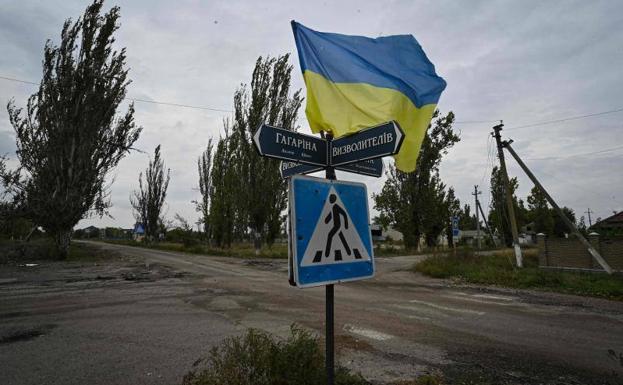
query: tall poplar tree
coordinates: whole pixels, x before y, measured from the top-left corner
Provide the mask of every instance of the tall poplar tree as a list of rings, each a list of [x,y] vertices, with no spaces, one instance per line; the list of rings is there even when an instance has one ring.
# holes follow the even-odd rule
[[[160,154],[160,144],[155,149],[153,159],[149,161],[148,167],[145,171],[145,182],[143,185],[143,173],[139,173],[139,190],[134,191],[130,199],[131,204],[134,210],[134,215],[136,220],[143,225],[146,238],[150,241],[157,240],[159,232],[163,227],[162,209],[165,202],[168,187],[170,179],[170,169],[167,169],[165,175],[165,166]]]
[[[66,257],[73,227],[91,212],[103,216],[110,206],[105,183],[106,176],[130,150],[142,130],[134,124],[134,108],[132,103],[123,115],[117,116],[117,109],[126,96],[126,88],[129,83],[125,49],[116,50],[113,46],[115,41],[114,34],[119,27],[119,7],[113,7],[108,13],[102,14],[102,0],[96,0],[86,8],[85,14],[74,22],[69,18],[63,25],[59,47],[48,40],[44,48],[43,75],[38,91],[29,98],[24,112],[11,101],[7,108],[10,121],[16,133],[17,157],[20,164],[12,187],[24,197],[25,214],[37,226],[41,226],[54,240],[60,258]]]
[[[380,193],[373,196],[376,208],[385,222],[390,224],[403,234],[405,246],[409,248],[417,248],[423,235],[428,246],[435,246],[438,237],[446,228],[448,221],[448,205],[446,199],[446,186],[441,180],[439,174],[439,166],[443,157],[460,139],[457,133],[453,130],[454,115],[451,111],[445,116],[440,116],[437,110],[433,116],[434,122],[429,129],[423,141],[415,171],[411,173],[403,173],[391,165],[387,173],[388,177]]]

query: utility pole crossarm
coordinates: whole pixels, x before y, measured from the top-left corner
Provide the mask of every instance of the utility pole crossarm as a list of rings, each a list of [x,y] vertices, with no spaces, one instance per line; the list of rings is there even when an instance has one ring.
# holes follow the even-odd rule
[[[503,142],[503,147],[507,149],[523,170],[532,181],[538,189],[540,189],[548,201],[557,212],[563,221],[578,238],[582,244],[586,247],[589,252],[593,257],[608,274],[612,274],[612,269],[599,253],[578,230],[574,223],[569,220],[561,209],[549,194],[530,170],[513,149],[511,145],[512,140]]]

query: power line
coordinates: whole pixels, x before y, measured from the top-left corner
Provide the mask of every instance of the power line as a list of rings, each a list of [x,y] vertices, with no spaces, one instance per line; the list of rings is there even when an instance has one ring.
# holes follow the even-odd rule
[[[232,113],[232,110],[228,110],[209,107],[201,106],[196,106],[177,103],[151,100],[142,99],[138,98],[128,97],[128,99],[137,102],[147,103],[154,104],[185,108],[194,109],[206,110],[210,111],[219,112]],[[0,76],[0,79],[16,82],[27,84],[35,85],[39,85],[39,83],[8,77],[4,76]]]
[[[0,79],[2,79],[10,81],[18,82],[22,83],[35,85],[39,85],[39,83],[32,82],[24,80],[18,79],[2,76],[0,76]]]
[[[621,149],[623,149],[623,146],[619,146],[610,148],[607,149],[590,152],[571,155],[565,156],[552,157],[536,158],[527,158],[524,160],[533,160],[531,161],[540,160],[548,160],[563,159],[575,157],[585,156],[603,153],[614,151]]]
[[[512,130],[539,126],[587,118],[622,112],[623,112],[623,107],[615,109],[583,115],[538,122],[506,128],[506,130]],[[204,110],[219,112],[232,113],[232,110],[221,109],[212,107],[191,105],[177,103],[143,99],[128,97],[128,99],[138,102],[163,105],[184,108]],[[495,120],[474,120],[456,121],[455,124],[483,124],[496,123],[500,121],[499,118]],[[27,84],[35,85],[39,85],[39,83],[29,81],[5,76],[0,76],[0,79]]]
[[[619,112],[623,112],[623,108],[618,108],[616,109],[593,113],[565,118],[562,118],[553,120],[545,121],[507,128],[504,130],[512,130],[525,128],[538,126],[551,124],[581,119],[598,116],[610,114]]]
[[[216,108],[200,106],[195,106],[176,103],[169,102],[165,102],[149,100],[135,98],[129,97],[129,99],[133,101],[147,103],[163,105],[193,109],[210,110],[208,111],[221,112],[231,113],[234,111],[232,110],[218,109]]]
[[[459,121],[455,121],[454,124],[481,124],[496,123],[501,121],[498,119],[496,120],[471,120]]]

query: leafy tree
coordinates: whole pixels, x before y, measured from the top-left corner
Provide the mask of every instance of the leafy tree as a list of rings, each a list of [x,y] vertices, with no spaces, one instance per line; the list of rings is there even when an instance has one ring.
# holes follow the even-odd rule
[[[209,240],[210,234],[209,212],[210,200],[211,181],[213,146],[212,139],[210,139],[206,149],[198,159],[199,189],[201,196],[201,201],[195,202],[197,211],[201,213],[200,223],[202,223],[204,227],[204,231]]]
[[[373,196],[375,207],[385,219],[403,234],[405,246],[409,248],[417,248],[423,234],[429,247],[435,245],[438,236],[446,228],[448,221],[445,185],[441,181],[439,174],[439,166],[443,157],[460,139],[452,127],[455,117],[451,111],[446,116],[440,117],[437,110],[433,116],[434,124],[429,129],[423,141],[415,171],[411,173],[404,173],[390,166],[387,172],[387,179],[380,193]]]
[[[534,186],[532,189],[530,194],[527,198],[529,213],[528,217],[534,224],[534,230],[538,233],[544,233],[549,235],[553,234],[554,226],[554,219],[552,216],[552,212],[550,209],[545,196],[538,187]]]
[[[563,221],[559,214],[553,209],[550,209],[553,220],[553,234],[558,237],[563,237],[567,234],[571,232],[571,231]],[[564,214],[572,223],[576,223],[576,218],[574,210],[566,206],[561,208]]]
[[[44,47],[43,76],[38,91],[29,98],[25,112],[10,101],[7,107],[9,118],[17,137],[17,156],[20,163],[13,188],[23,196],[27,217],[53,237],[59,257],[66,257],[72,230],[76,223],[92,212],[103,216],[110,206],[105,185],[106,176],[130,150],[142,130],[134,124],[134,108],[132,103],[122,117],[116,117],[117,109],[126,96],[126,87],[130,83],[125,65],[126,49],[113,50],[114,32],[118,29],[119,7],[113,7],[108,13],[101,15],[103,0],[96,0],[86,8],[85,14],[74,23],[68,18],[62,29],[60,47],[48,41]]]
[[[143,183],[143,173],[139,173],[139,190],[133,192],[133,196],[130,197],[130,201],[133,208],[136,221],[144,225],[146,239],[152,241],[158,239],[158,235],[163,227],[163,219],[161,215],[162,208],[165,202],[166,194],[170,178],[170,169],[167,169],[165,177],[165,166],[160,154],[160,144],[155,148],[153,160],[149,160],[149,165],[145,172],[145,186]]]
[[[229,246],[234,239],[246,238],[250,232],[258,252],[263,242],[271,244],[282,231],[284,220],[283,212],[287,205],[286,181],[281,178],[278,162],[259,156],[253,145],[252,137],[261,124],[265,123],[289,130],[293,130],[302,101],[299,90],[290,95],[290,87],[292,66],[288,64],[289,54],[274,58],[258,58],[252,76],[250,86],[242,85],[234,95],[234,117],[232,122],[225,121],[225,136],[220,138],[214,155],[210,180],[210,202],[209,215],[212,237],[219,246]]]
[[[297,115],[303,100],[300,89],[290,95],[292,65],[288,64],[289,54],[273,58],[258,58],[252,77],[250,87],[242,86],[236,93],[234,97],[235,114],[234,121],[234,135],[238,137],[239,152],[238,172],[243,185],[241,191],[245,193],[243,201],[246,214],[255,244],[258,253],[263,241],[271,244],[279,234],[284,220],[282,213],[287,205],[286,181],[280,176],[279,162],[259,156],[252,143],[252,136],[262,123],[294,131]]]
[[[236,175],[236,168],[233,166],[234,162],[232,148],[233,144],[229,134],[229,123],[225,121],[225,136],[220,138],[217,144],[213,160],[210,182],[209,198],[210,202],[209,211],[210,235],[212,240],[220,247],[229,247],[234,239],[234,230],[236,221],[242,221],[242,218],[236,218],[237,212],[235,207],[240,206],[240,182]]]
[[[507,246],[512,246],[513,240],[510,225],[510,220],[508,214],[505,187],[501,170],[496,165],[492,170],[490,183],[491,195],[491,200],[488,220],[491,227],[497,230],[498,234],[500,235]],[[526,210],[522,201],[517,199],[515,193],[518,187],[518,182],[516,177],[509,179],[509,184],[516,216],[517,224],[518,228],[522,226],[525,222],[525,214]]]

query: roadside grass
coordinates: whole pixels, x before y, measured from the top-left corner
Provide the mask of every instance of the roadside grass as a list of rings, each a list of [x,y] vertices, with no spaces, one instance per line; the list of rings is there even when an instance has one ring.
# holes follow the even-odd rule
[[[11,264],[38,261],[55,260],[59,260],[54,247],[52,239],[43,237],[32,240],[28,242],[20,240],[10,240],[4,239],[0,240],[0,264]],[[113,258],[119,255],[115,252],[110,250],[106,250],[90,245],[73,242],[69,246],[67,258],[63,261],[76,262],[82,262],[95,261]]]
[[[107,243],[146,248],[167,251],[182,252],[194,254],[233,257],[250,259],[255,258],[282,259],[287,259],[288,255],[287,244],[275,244],[271,247],[265,246],[260,250],[260,254],[256,256],[254,246],[250,243],[237,243],[232,245],[231,248],[222,248],[210,247],[204,244],[186,245],[182,243],[166,242],[159,242],[149,243],[130,240],[103,240]]]
[[[193,365],[193,369],[184,376],[181,385],[326,385],[325,358],[323,352],[324,346],[311,332],[292,324],[288,337],[284,339],[256,329],[250,329],[242,336],[227,338],[218,346],[212,348],[207,357],[196,361]],[[335,385],[370,385],[371,383],[361,376],[340,365],[335,366]],[[446,384],[441,376],[436,374],[427,374],[411,380],[394,382],[390,385],[442,385]]]
[[[292,325],[290,335],[285,339],[280,339],[262,331],[249,329],[245,336],[226,338],[221,345],[213,348],[206,359],[200,360],[194,364],[195,369],[184,376],[182,385],[287,385],[291,384],[308,385],[320,385],[326,383],[326,379],[322,349],[317,337],[313,336],[310,332]],[[335,383],[339,385],[359,385],[370,384],[364,378],[357,374],[352,373],[343,367],[337,365]]]
[[[600,273],[545,270],[538,267],[537,249],[529,249],[524,251],[524,268],[519,269],[514,266],[514,256],[510,250],[498,251],[491,255],[476,255],[473,251],[467,250],[456,254],[435,255],[414,265],[413,270],[434,278],[450,278],[474,284],[493,285],[512,288],[535,289],[571,294],[590,296],[623,301],[623,277],[619,274],[608,275]]]

